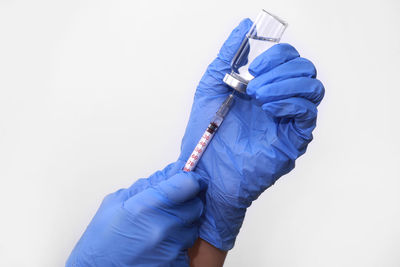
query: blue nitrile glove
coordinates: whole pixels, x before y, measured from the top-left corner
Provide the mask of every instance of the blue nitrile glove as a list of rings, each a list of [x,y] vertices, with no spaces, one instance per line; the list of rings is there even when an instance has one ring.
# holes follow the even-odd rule
[[[195,170],[204,177],[209,177],[204,216],[200,228],[200,237],[220,249],[227,250],[232,248],[244,219],[246,210],[259,195],[279,178],[294,168],[296,159],[305,152],[308,144],[312,139],[312,131],[316,126],[317,106],[324,96],[324,88],[321,82],[317,80],[315,66],[309,61],[300,57],[297,51],[288,44],[277,44],[256,58],[251,64],[249,70],[256,77],[248,84],[247,95],[236,94],[234,104],[203,155]],[[230,63],[252,23],[248,18],[233,31],[222,47],[217,57],[209,66],[197,88],[188,125],[182,142],[180,160],[187,160],[219,106],[233,90],[222,82],[224,74],[231,72]]]
[[[158,266],[189,266],[186,250],[193,245],[198,236],[198,221],[203,209],[203,204],[196,196],[200,190],[199,177],[194,173],[180,172],[170,178],[160,182],[155,186],[142,190],[141,183],[145,180],[140,180],[138,184],[134,184],[131,188],[120,190],[105,197],[99,209],[74,249],[66,263],[67,267],[103,267]],[[162,178],[161,171],[157,174]]]

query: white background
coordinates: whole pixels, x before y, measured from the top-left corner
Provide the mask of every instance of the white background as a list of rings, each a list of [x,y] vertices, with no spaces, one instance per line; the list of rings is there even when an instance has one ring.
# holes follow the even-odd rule
[[[176,159],[190,110],[193,94],[199,79],[229,33],[243,17],[254,18],[262,7],[288,20],[289,27],[282,41],[292,43],[303,56],[313,61],[326,88],[326,96],[319,109],[319,119],[314,140],[305,155],[297,161],[297,167],[268,190],[250,208],[235,247],[227,257],[226,266],[316,266],[377,266],[381,267],[400,266],[400,140],[399,116],[400,2],[396,0],[364,1],[277,0],[263,1],[137,1],[27,1],[0,0],[0,266],[15,267],[48,267],[63,266],[67,257],[97,209],[104,195],[131,184],[138,178],[147,176]]]

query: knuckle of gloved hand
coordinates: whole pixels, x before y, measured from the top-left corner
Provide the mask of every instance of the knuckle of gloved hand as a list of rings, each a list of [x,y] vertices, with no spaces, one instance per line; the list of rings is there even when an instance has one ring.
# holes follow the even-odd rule
[[[274,47],[274,51],[272,51],[278,63],[279,62],[281,64],[286,62],[297,58],[301,56],[300,55],[298,51],[291,45],[287,43],[280,43],[272,47],[273,49]]]
[[[102,204],[105,204],[109,202],[113,199],[115,198],[114,195],[114,193],[109,193],[111,194],[107,194],[104,198],[103,197]]]
[[[307,127],[310,128],[314,129],[316,125],[316,121],[318,113],[318,110],[316,105],[311,103],[308,108],[304,107],[304,106],[302,107],[304,111],[303,114],[305,114],[304,117],[304,121],[307,121]]]
[[[298,157],[303,154],[304,154],[306,150],[309,143],[313,140],[313,136],[312,132],[315,127],[315,123],[310,122],[312,123],[307,128],[303,125],[299,127],[296,126],[296,124],[294,125],[295,129],[294,136],[291,136],[291,140],[293,145],[296,149],[297,154],[296,157]]]
[[[299,135],[298,140],[298,141],[299,142],[295,143],[296,151],[296,158],[300,157],[302,155],[306,152],[308,145],[312,140],[313,138],[313,134],[312,136],[311,132],[307,138],[301,137]]]
[[[102,201],[102,205],[104,204],[108,204],[108,203],[121,199],[124,195],[125,197],[126,189],[120,189],[115,192],[109,194],[104,197]]]
[[[321,81],[317,79],[313,79],[313,84],[314,82],[313,89],[315,97],[315,100],[314,102],[317,106],[321,102],[325,94],[325,90],[324,86]]]
[[[317,74],[317,71],[314,64],[308,59],[301,57],[295,59],[292,61],[295,65],[296,63],[296,68],[301,71],[301,74],[306,77],[315,78]]]
[[[299,52],[293,46],[288,43],[280,43],[274,46],[277,50],[276,52],[283,55],[289,55],[294,58],[300,56]]]
[[[325,94],[325,88],[323,84],[320,80],[316,79],[318,81],[319,85],[319,91],[320,99],[322,100]]]
[[[288,44],[281,43],[283,44],[277,44],[273,46],[264,52],[253,60],[249,67],[249,71],[255,78],[261,75],[269,72],[275,69],[277,74],[280,74],[281,69],[286,69],[294,66],[295,65],[300,65],[302,63],[311,63],[310,68],[313,73],[312,63],[305,60],[298,60],[299,54],[295,48]],[[283,65],[285,66],[283,68],[279,67]]]
[[[270,70],[273,68],[278,66],[286,62],[296,58],[300,56],[295,48],[289,44],[285,43],[281,43],[273,46],[264,52],[253,60],[249,67],[249,71],[253,76],[257,76]]]

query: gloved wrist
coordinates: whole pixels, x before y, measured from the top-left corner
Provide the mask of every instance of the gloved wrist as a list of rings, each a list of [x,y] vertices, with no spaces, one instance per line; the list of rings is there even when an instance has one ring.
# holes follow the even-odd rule
[[[201,226],[199,230],[199,237],[211,244],[215,247],[222,250],[227,251],[233,248],[235,243],[236,238],[239,233],[241,227],[248,207],[242,203],[237,202],[237,198],[234,197],[227,199],[227,196],[222,193],[210,182],[208,186],[205,198],[205,209],[204,216],[200,219]]]

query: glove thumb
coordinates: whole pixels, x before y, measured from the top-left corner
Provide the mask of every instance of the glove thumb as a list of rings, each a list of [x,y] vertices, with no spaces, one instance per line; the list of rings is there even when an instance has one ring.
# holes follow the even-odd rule
[[[200,179],[199,175],[193,172],[182,172],[184,171],[178,173],[170,178],[158,184],[155,189],[163,194],[166,198],[175,203],[179,204],[187,201],[192,199],[197,196],[197,195],[201,190]]]

